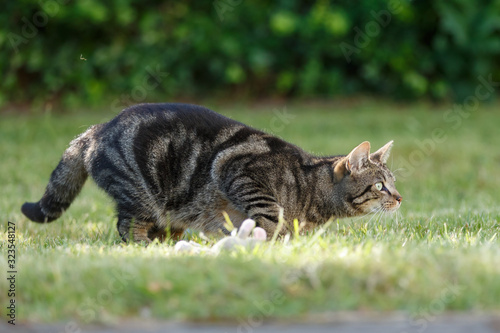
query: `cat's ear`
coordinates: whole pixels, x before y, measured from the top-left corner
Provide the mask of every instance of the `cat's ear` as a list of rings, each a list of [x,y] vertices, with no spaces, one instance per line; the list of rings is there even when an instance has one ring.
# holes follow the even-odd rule
[[[393,145],[393,141],[392,140],[375,152],[370,155],[371,160],[376,162],[380,162],[384,164],[386,163],[389,157],[391,149]]]
[[[347,157],[346,166],[349,171],[357,171],[359,170],[368,163],[370,156],[370,144],[367,140],[359,145],[350,152]]]
[[[370,144],[367,140],[359,145],[355,148],[335,166],[334,170],[335,178],[339,180],[344,177],[345,174],[349,172],[355,172],[361,169],[369,162],[370,152]]]

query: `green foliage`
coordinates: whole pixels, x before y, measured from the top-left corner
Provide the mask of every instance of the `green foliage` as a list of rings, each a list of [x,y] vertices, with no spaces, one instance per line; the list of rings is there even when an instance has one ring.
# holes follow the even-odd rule
[[[434,1],[380,0],[354,2],[350,0],[282,1],[259,1],[227,0],[170,2],[126,0],[96,1],[40,0],[7,1],[0,16],[0,72],[3,79],[0,84],[0,105],[10,102],[39,103],[60,102],[67,107],[78,105],[100,105],[105,99],[114,98],[112,107],[119,109],[129,104],[173,97],[206,96],[227,97],[236,92],[250,96],[328,96],[366,92],[383,94],[395,98],[431,97],[437,99],[462,98],[474,94],[478,76],[500,78],[500,63],[497,56],[500,51],[500,1],[438,0]]]

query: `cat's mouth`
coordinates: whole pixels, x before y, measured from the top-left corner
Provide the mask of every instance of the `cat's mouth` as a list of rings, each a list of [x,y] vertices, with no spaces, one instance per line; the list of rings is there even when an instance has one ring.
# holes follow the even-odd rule
[[[367,213],[381,213],[379,212],[391,213],[395,212],[399,209],[401,205],[401,201],[396,201],[392,202],[386,202],[378,204],[372,206]]]
[[[393,212],[397,211],[400,207],[401,205],[401,201],[397,201],[397,200],[394,202],[386,202],[381,205],[381,209],[385,212]]]

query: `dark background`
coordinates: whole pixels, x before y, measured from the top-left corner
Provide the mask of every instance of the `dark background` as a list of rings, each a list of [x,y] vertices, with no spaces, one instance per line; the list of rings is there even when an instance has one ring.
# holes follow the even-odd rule
[[[191,1],[84,0],[80,1],[56,0],[38,1],[18,0],[4,2],[0,14],[0,107],[5,110],[67,110],[111,103],[116,110],[139,102],[212,99],[226,101],[253,99],[334,98],[341,96],[374,95],[397,100],[427,99],[437,101],[460,101],[474,93],[480,78],[500,78],[500,1],[442,0],[431,1],[405,0],[277,1],[239,0]]]

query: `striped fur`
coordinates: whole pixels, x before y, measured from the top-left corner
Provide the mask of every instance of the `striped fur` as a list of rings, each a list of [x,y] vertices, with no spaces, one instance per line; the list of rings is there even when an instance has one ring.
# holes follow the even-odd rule
[[[21,211],[34,222],[49,222],[58,218],[69,206],[81,189],[88,175],[116,201],[118,216],[118,231],[123,239],[148,242],[155,237],[165,239],[165,229],[170,230],[171,236],[179,237],[186,228],[225,233],[223,211],[228,213],[236,227],[246,218],[251,218],[272,237],[282,209],[286,221],[298,220],[312,226],[321,224],[333,217],[355,216],[382,210],[390,211],[399,208],[401,197],[394,186],[394,177],[385,164],[392,142],[370,155],[368,142],[364,142],[346,156],[316,157],[285,141],[220,115],[203,107],[184,104],[140,104],[126,109],[109,122],[91,127],[72,142],[52,174],[44,195],[37,203],[24,203]],[[374,185],[383,181],[384,189],[379,191]],[[286,233],[290,227],[286,224],[281,233]]]

